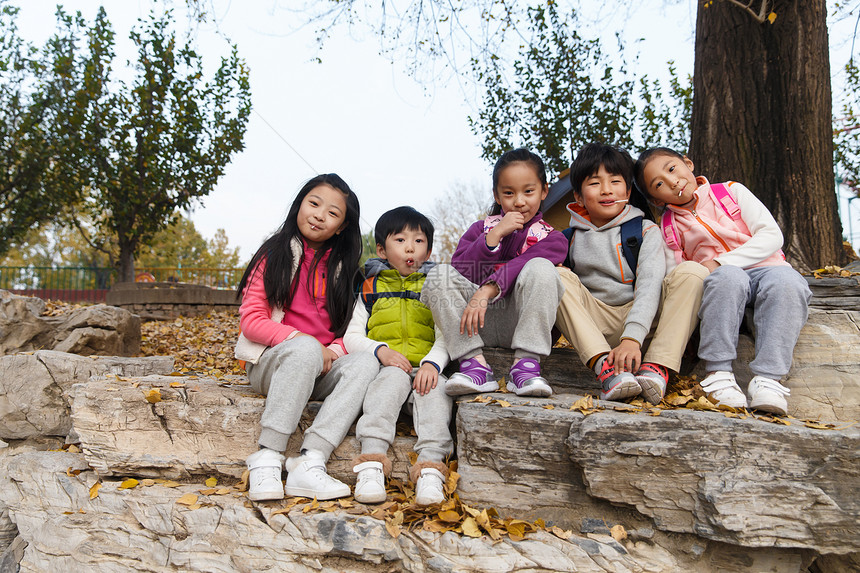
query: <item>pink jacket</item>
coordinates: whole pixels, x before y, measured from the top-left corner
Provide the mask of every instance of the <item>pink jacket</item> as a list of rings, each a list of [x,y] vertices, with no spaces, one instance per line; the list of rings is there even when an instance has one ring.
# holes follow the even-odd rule
[[[708,260],[716,260],[719,264],[749,268],[767,266],[788,266],[780,250],[783,243],[783,236],[774,218],[764,205],[742,184],[735,182],[727,182],[728,191],[738,204],[743,225],[731,218],[720,205],[715,202],[709,190],[711,185],[705,177],[697,177],[698,188],[695,193],[694,203],[687,207],[667,205],[674,213],[675,227],[684,259],[701,263]]]
[[[241,334],[236,351],[236,358],[255,363],[266,347],[272,347],[301,333],[310,335],[339,356],[345,355],[342,338],[335,338],[331,328],[331,321],[325,306],[326,285],[325,276],[328,253],[323,256],[313,274],[309,270],[315,252],[302,242],[298,245],[292,245],[294,258],[294,274],[298,273],[299,283],[289,309],[271,309],[266,296],[264,284],[265,259],[259,263],[252,273],[243,293],[243,299],[239,310]],[[313,288],[309,291],[309,282]]]

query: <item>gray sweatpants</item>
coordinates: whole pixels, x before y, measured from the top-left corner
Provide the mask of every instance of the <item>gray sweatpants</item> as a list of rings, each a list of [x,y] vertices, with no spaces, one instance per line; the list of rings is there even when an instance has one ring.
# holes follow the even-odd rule
[[[515,358],[530,357],[538,360],[549,355],[552,345],[551,331],[555,322],[557,308],[564,292],[564,287],[553,264],[544,258],[535,258],[525,264],[509,294],[489,306],[485,316],[485,323],[479,334],[470,337],[467,333],[460,334],[460,321],[467,304],[479,287],[464,277],[450,265],[437,265],[428,274],[423,287],[420,300],[431,309],[434,320],[442,332],[451,360],[475,357],[487,345],[514,349]]]
[[[321,344],[309,336],[296,336],[264,351],[257,364],[247,364],[247,373],[252,389],[266,396],[265,408],[261,418],[260,445],[283,453],[290,436],[297,428],[301,415],[309,400],[325,400],[309,430],[305,432],[302,448],[320,450],[327,459],[335,448],[341,443],[360,411],[368,386],[379,371],[379,365],[375,357],[368,353],[348,354],[333,361],[330,371],[323,376],[319,376],[324,364]]]
[[[363,405],[363,413],[356,426],[356,435],[361,444],[361,454],[386,454],[390,445],[394,440],[398,416],[404,403],[411,406],[414,427],[417,435],[415,450],[418,454],[418,461],[443,462],[453,451],[453,442],[449,426],[451,418],[453,400],[444,392],[445,377],[440,374],[436,387],[423,396],[412,390],[412,380],[418,369],[409,374],[393,365],[382,368],[367,390]]]
[[[808,315],[808,304],[812,294],[805,279],[790,266],[774,266],[745,269],[729,265],[721,266],[705,278],[702,302],[699,312],[700,324],[700,336],[699,357],[706,361],[706,371],[732,371],[732,361],[736,358],[739,331],[746,307],[752,306],[755,332],[755,359],[748,365],[754,374],[778,380],[787,374],[791,366],[793,350]]]

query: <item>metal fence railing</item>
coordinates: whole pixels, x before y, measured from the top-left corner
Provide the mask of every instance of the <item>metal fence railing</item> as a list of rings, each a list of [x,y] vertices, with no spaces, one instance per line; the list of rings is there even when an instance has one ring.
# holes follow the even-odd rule
[[[18,267],[0,267],[0,288],[18,294],[72,302],[81,301],[101,302],[105,300],[106,293],[117,281],[116,269],[108,268],[80,267],[48,267],[20,266]],[[245,268],[222,268],[162,267],[156,268],[138,267],[135,272],[136,282],[174,282],[201,285],[222,289],[235,289]]]

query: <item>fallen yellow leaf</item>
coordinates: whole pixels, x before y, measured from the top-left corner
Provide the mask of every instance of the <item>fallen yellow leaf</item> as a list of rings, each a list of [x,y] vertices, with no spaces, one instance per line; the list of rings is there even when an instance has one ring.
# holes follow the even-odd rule
[[[497,402],[502,408],[511,407],[511,403],[508,402],[504,400],[497,400]]]
[[[481,533],[476,521],[473,517],[467,517],[462,524],[462,530],[463,534],[474,538],[481,537]]]
[[[570,538],[573,534],[571,530],[564,530],[557,526],[553,526],[548,529],[552,534],[561,539],[566,540]]]
[[[123,481],[118,488],[120,490],[130,489],[135,487],[139,484],[138,479],[130,478]]]
[[[161,396],[160,389],[156,388],[153,388],[148,391],[150,392],[145,393],[145,397],[146,401],[153,404],[161,401],[162,400]]]
[[[247,491],[248,487],[249,474],[249,470],[245,469],[241,477],[239,482],[235,486],[236,489],[241,492]]]
[[[206,486],[211,488],[216,486],[218,482],[217,478],[215,477],[211,477],[207,479],[204,482]]]
[[[98,495],[99,489],[101,488],[101,484],[100,482],[96,482],[90,489],[89,491],[90,499],[95,499]]]
[[[187,493],[177,499],[175,503],[178,504],[189,506],[196,504],[198,499],[198,495],[191,493]]]
[[[616,541],[620,542],[624,540],[628,537],[627,533],[624,527],[620,524],[615,524],[610,530],[610,534]]]
[[[459,522],[462,516],[457,512],[452,510],[448,510],[437,513],[439,519],[445,522],[454,523]]]

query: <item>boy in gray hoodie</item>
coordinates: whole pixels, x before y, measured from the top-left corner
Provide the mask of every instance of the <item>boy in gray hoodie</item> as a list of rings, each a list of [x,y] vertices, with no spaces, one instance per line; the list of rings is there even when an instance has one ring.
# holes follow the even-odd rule
[[[668,254],[658,225],[644,217],[643,211],[629,204],[632,187],[634,162],[626,151],[605,144],[591,143],[582,148],[571,166],[570,175],[575,201],[567,206],[571,216],[569,257],[558,273],[566,289],[557,312],[557,326],[576,350],[584,363],[594,370],[602,387],[600,399],[613,400],[642,395],[653,404],[660,403],[665,393],[669,369],[677,371],[689,337],[697,325],[697,315],[707,271],[701,264],[686,261],[666,275]],[[641,228],[641,242],[635,264],[628,263],[622,247],[622,224],[637,219]],[[643,360],[641,349],[659,311],[659,320]]]

